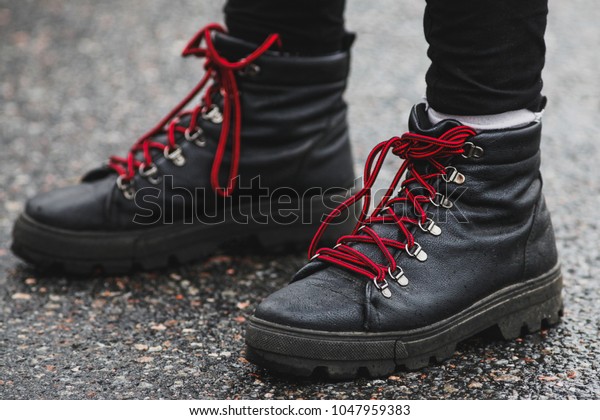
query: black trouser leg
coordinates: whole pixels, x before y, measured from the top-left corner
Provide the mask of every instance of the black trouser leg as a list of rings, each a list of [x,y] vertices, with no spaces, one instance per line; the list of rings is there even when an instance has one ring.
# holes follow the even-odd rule
[[[426,76],[428,101],[435,111],[457,115],[486,115],[526,108],[537,112],[542,102],[541,92],[542,86],[541,72],[544,65],[545,53],[544,35],[548,9],[546,0],[427,0],[424,23],[425,35],[429,45],[428,55],[432,62]]]
[[[270,33],[280,33],[283,44],[282,48],[287,52],[308,55],[319,55],[342,50],[345,31],[343,14],[346,0],[228,0],[224,8],[226,24],[231,35],[255,43],[261,43]]]

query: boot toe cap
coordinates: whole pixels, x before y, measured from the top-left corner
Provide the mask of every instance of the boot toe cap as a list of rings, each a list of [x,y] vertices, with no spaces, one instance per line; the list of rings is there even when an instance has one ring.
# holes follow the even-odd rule
[[[100,184],[106,183],[102,182],[84,183],[56,189],[51,191],[39,194],[28,200],[25,206],[25,214],[37,222],[56,228],[79,230],[101,228],[105,223],[105,212],[106,194]]]
[[[293,283],[267,297],[256,309],[255,318],[291,327],[313,330],[337,332],[348,331],[361,331],[364,327],[364,283],[347,279],[343,277],[335,277],[325,276],[321,272],[307,278]]]

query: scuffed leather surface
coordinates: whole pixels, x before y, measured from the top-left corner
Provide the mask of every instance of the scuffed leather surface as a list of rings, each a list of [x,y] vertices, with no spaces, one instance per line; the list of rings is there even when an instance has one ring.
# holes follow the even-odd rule
[[[469,140],[484,149],[484,156],[478,159],[452,158],[449,163],[466,176],[466,182],[462,185],[437,181],[436,188],[453,199],[454,207],[430,214],[443,231],[438,237],[413,228],[416,240],[428,254],[428,259],[422,263],[403,252],[396,253],[396,259],[410,281],[404,288],[388,278],[392,297],[388,300],[366,278],[320,262],[312,262],[299,271],[290,285],[268,297],[257,309],[256,316],[265,320],[299,328],[330,331],[363,331],[378,332],[407,330],[426,326],[453,315],[477,301],[506,286],[539,276],[554,267],[558,260],[550,217],[544,203],[541,188],[539,143],[541,134],[541,123],[535,123],[523,128],[481,133]],[[411,131],[437,136],[457,123],[449,120],[431,128],[422,104],[413,109],[409,124]],[[374,227],[381,236],[402,240],[398,229],[392,225],[380,225]],[[380,251],[372,244],[359,244],[361,251],[379,262],[384,261]],[[400,205],[395,205],[395,211],[402,211]],[[427,210],[437,209],[430,204]]]
[[[270,51],[255,62],[261,69],[256,76],[237,76],[242,105],[242,126],[239,186],[250,186],[253,178],[260,176],[261,188],[288,187],[302,193],[314,187],[328,188],[348,188],[353,184],[354,176],[346,118],[346,105],[343,99],[349,68],[350,54],[346,51],[322,57],[289,57]],[[41,194],[29,200],[25,212],[34,219],[51,226],[77,230],[111,230],[141,228],[133,220],[138,208],[135,201],[125,199],[115,186],[116,174],[100,167],[88,173],[79,184]],[[195,203],[196,210],[210,212],[215,205],[209,179],[221,126],[200,118],[199,124],[206,134],[207,146],[199,147],[186,141],[181,134],[178,141],[188,163],[182,167],[175,166],[160,153],[154,153],[154,161],[161,175],[172,176],[173,189],[165,190],[151,184],[138,174],[134,179],[138,203],[154,203],[175,220],[187,217],[191,210],[182,206],[182,200],[172,197],[200,188],[209,192],[208,199]],[[218,33],[214,40],[220,53],[232,60],[245,56],[257,47]],[[221,175],[224,184],[229,169],[229,152],[222,165]],[[165,142],[164,136],[159,136],[154,140]]]

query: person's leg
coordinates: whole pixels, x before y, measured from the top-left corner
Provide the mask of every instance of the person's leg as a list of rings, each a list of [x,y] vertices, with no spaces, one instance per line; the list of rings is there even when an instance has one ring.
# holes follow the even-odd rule
[[[430,113],[424,104],[415,105],[409,119],[409,132],[378,144],[367,159],[364,188],[329,216],[316,236],[309,252],[311,262],[297,273],[291,284],[267,298],[259,306],[247,326],[247,359],[270,368],[299,375],[311,375],[316,370],[336,378],[351,378],[359,374],[386,376],[400,366],[415,369],[451,356],[457,343],[487,328],[497,328],[506,339],[518,337],[523,327],[536,332],[544,322],[557,323],[562,312],[562,283],[551,220],[541,191],[540,156],[541,123],[535,114],[543,108],[540,74],[544,61],[545,0],[428,0],[426,31],[433,63],[427,77]],[[316,248],[316,243],[338,211],[366,199],[358,225],[331,248]],[[369,202],[376,177],[387,154],[397,155],[399,169],[386,194],[371,213]],[[441,112],[454,117],[436,121]]]
[[[229,242],[243,243],[255,239],[270,251],[290,245],[305,248],[316,230],[320,219],[332,207],[340,193],[352,187],[354,176],[346,115],[346,104],[343,98],[349,72],[351,36],[345,36],[343,26],[343,0],[330,0],[285,2],[280,0],[229,1],[226,8],[230,34],[220,25],[210,24],[196,34],[184,50],[184,56],[202,58],[206,73],[189,95],[152,129],[135,143],[125,157],[111,157],[108,165],[89,172],[79,184],[40,194],[29,200],[22,215],[15,223],[12,248],[15,254],[41,267],[58,266],[68,271],[86,274],[97,269],[112,273],[164,267],[172,261],[184,262],[204,257]],[[279,210],[279,195],[285,196]]]
[[[429,114],[434,123],[448,117],[464,116],[461,121],[480,128],[498,128],[530,123],[543,107],[541,74],[545,59],[545,48],[544,35],[548,10],[547,0],[534,0],[528,1],[510,0],[448,1],[442,0],[427,0],[424,22],[425,35],[429,44],[428,55],[431,60],[431,65],[426,75],[427,87],[427,99],[430,106]]]
[[[272,33],[280,34],[283,48],[285,52],[307,55],[320,55],[342,50],[344,46],[345,35],[344,18],[345,0],[228,0],[224,8],[226,25],[231,35],[255,43],[259,43]]]

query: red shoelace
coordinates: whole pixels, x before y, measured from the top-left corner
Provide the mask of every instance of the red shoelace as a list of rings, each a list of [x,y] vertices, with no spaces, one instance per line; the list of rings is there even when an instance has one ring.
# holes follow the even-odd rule
[[[218,119],[222,126],[211,171],[211,186],[220,195],[229,196],[236,187],[240,152],[241,116],[241,105],[235,72],[243,69],[252,63],[276,43],[280,43],[279,34],[271,34],[257,49],[241,60],[232,62],[219,55],[215,47],[211,36],[212,32],[227,33],[224,27],[213,23],[204,27],[191,39],[182,52],[182,57],[193,56],[205,58],[204,68],[205,74],[198,84],[188,93],[186,97],[153,128],[136,141],[126,157],[111,156],[108,166],[119,174],[118,186],[128,186],[138,170],[148,175],[150,168],[154,168],[151,150],[161,151],[176,164],[183,165],[181,147],[176,142],[176,133],[185,134],[186,138],[193,138],[200,133],[197,123],[199,118],[215,112],[219,114]],[[225,187],[220,184],[219,175],[227,146],[232,120],[233,122],[233,132],[231,150],[231,161],[227,183]],[[214,83],[206,89],[200,104],[191,110],[182,112],[183,108],[204,89],[211,79]],[[218,92],[223,96],[223,113],[212,103],[212,96]],[[166,144],[154,141],[152,137],[165,132],[167,136]],[[181,125],[181,117],[190,116],[189,125]],[[139,160],[135,157],[139,152],[143,152],[143,160]],[[201,46],[203,40],[206,47]]]
[[[402,250],[415,257],[420,248],[408,226],[417,225],[423,228],[430,221],[423,205],[430,202],[436,203],[441,195],[431,184],[432,179],[442,177],[447,180],[460,174],[452,167],[445,167],[440,161],[446,158],[464,153],[465,141],[476,134],[470,127],[458,126],[446,132],[438,138],[430,137],[410,132],[380,143],[369,154],[364,171],[364,186],[361,190],[341,204],[328,215],[313,238],[309,251],[309,258],[324,261],[365,276],[373,280],[378,287],[388,283],[385,279],[387,274],[402,273],[391,250]],[[344,211],[364,197],[363,205],[357,224],[351,234],[342,236],[333,248],[315,249],[327,226]],[[372,188],[387,155],[390,150],[404,160],[381,201],[369,215],[372,196]],[[402,233],[406,242],[381,237],[371,226],[378,223],[394,223]],[[386,258],[387,265],[379,264],[348,244],[361,243],[374,244]],[[409,203],[413,208],[415,217],[394,213],[393,204],[402,202]],[[427,174],[420,174],[415,165],[419,161],[428,161],[430,167]],[[400,194],[396,198],[392,196],[401,178],[408,169],[409,175],[402,183]],[[414,189],[417,183],[428,193],[416,195],[409,191]],[[409,190],[408,184],[413,184]]]

